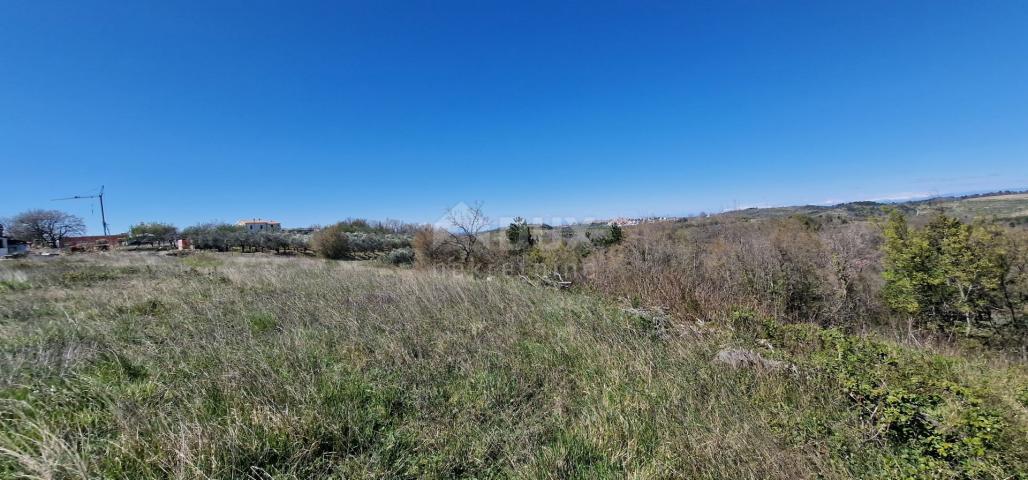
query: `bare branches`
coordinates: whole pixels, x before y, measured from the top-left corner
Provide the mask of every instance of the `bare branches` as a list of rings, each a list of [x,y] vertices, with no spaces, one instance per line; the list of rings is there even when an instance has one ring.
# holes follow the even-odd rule
[[[43,244],[52,247],[58,247],[61,241],[68,236],[80,235],[85,233],[86,229],[83,219],[77,216],[56,210],[44,210],[38,209],[24,212],[12,218],[9,226],[11,235],[17,238]]]
[[[477,202],[471,206],[465,206],[465,208],[454,208],[449,211],[446,218],[453,228],[448,231],[451,243],[460,251],[463,263],[467,266],[474,257],[480,244],[480,236],[489,224],[489,220],[483,211],[481,202]]]

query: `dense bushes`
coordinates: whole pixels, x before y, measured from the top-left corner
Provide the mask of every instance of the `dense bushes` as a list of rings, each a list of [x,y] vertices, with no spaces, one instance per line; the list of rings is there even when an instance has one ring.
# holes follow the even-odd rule
[[[660,306],[688,318],[726,317],[735,307],[746,307],[769,317],[828,324],[842,324],[874,318],[881,310],[878,235],[869,224],[848,224],[816,229],[793,219],[755,223],[731,222],[684,228],[669,223],[639,226],[622,246],[597,252],[586,260],[581,280],[593,287],[613,295],[635,299],[645,304]]]
[[[524,220],[517,219],[505,230],[479,235],[475,242],[461,241],[468,236],[429,227],[415,233],[414,247],[419,265],[447,265],[526,276],[530,280],[559,274],[562,279],[640,304],[659,307],[685,318],[726,318],[735,308],[747,308],[769,318],[853,328],[893,324],[899,314],[917,320],[918,326],[935,326],[948,333],[960,322],[968,334],[973,329],[989,343],[1010,343],[1028,332],[1028,234],[982,223],[970,225],[944,216],[932,217],[922,229],[908,227],[898,211],[883,225],[880,220],[839,222],[799,214],[786,218],[756,220],[713,217],[692,222],[642,224],[625,231],[616,226],[584,231],[586,239],[577,239],[573,228],[537,237]]]
[[[989,389],[980,379],[969,378],[960,370],[961,365],[953,359],[918,350],[904,348],[860,336],[848,335],[836,329],[824,329],[802,324],[787,325],[768,320],[760,321],[747,314],[734,318],[739,331],[754,333],[754,339],[776,347],[778,356],[797,365],[814,381],[836,384],[866,424],[867,442],[890,449],[896,454],[882,467],[894,478],[1000,478],[1028,468],[1028,452],[1023,450],[1024,424],[1016,419],[1016,405],[1002,391]]]

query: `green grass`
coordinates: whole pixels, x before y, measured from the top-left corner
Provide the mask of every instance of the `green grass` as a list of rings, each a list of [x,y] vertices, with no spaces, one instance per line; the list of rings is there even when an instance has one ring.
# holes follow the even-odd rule
[[[144,254],[111,254],[0,262],[0,278],[32,286],[0,291],[0,478],[555,478],[964,478],[1028,477],[1027,376],[1024,367],[912,350],[804,325],[781,325],[740,316],[736,325],[702,327],[651,318],[599,297],[534,287],[509,278],[476,279],[462,274],[381,268],[300,258],[217,256],[201,262]],[[724,347],[745,347],[798,365],[797,373],[735,370],[710,361]]]

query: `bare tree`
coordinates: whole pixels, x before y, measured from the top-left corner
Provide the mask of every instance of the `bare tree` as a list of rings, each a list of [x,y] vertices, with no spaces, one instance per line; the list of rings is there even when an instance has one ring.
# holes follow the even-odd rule
[[[55,248],[59,246],[61,241],[68,236],[85,234],[86,229],[83,219],[77,216],[56,210],[44,210],[39,209],[23,212],[11,218],[9,224],[10,232],[13,237],[46,245]]]
[[[471,206],[459,209],[451,209],[446,216],[452,227],[449,233],[451,241],[460,252],[465,266],[473,259],[480,242],[480,235],[489,224],[489,220],[482,211],[482,204],[478,202]]]

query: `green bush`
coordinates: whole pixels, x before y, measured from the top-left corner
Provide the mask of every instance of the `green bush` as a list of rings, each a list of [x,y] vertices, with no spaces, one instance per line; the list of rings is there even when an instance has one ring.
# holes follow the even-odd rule
[[[957,360],[893,345],[807,324],[784,325],[769,321],[760,323],[760,335],[779,348],[784,348],[787,360],[801,365],[804,369],[837,385],[867,424],[867,439],[885,442],[895,453],[890,466],[894,474],[907,478],[969,478],[1001,476],[1004,470],[1017,471],[1028,464],[1004,465],[1005,452],[1027,433],[1014,428],[1004,417],[1001,400],[959,374]],[[745,324],[746,314],[735,320],[737,328]]]
[[[624,238],[623,228],[616,224],[611,224],[604,235],[588,235],[595,246],[610,246],[620,244]]]

